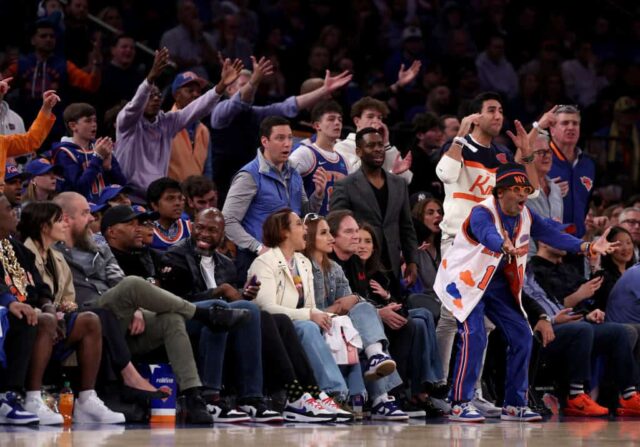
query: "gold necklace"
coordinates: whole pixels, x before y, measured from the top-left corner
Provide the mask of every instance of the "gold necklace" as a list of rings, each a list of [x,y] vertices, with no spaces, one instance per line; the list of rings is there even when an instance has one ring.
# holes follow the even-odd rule
[[[12,293],[13,293],[17,296],[18,300],[22,302],[26,300],[26,289],[28,281],[27,276],[24,270],[20,265],[16,257],[13,247],[8,239],[3,239],[0,244],[0,261],[5,272],[5,284],[10,287]]]

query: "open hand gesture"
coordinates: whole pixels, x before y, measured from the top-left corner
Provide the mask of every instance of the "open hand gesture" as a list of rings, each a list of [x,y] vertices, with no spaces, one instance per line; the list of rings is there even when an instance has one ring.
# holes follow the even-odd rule
[[[252,66],[252,76],[249,82],[255,86],[259,85],[264,77],[272,75],[274,71],[273,64],[268,58],[262,57],[257,61],[255,57],[251,55]]]
[[[611,242],[607,241],[607,237],[611,230],[610,226],[602,235],[598,240],[591,245],[591,249],[594,253],[598,254],[605,255],[613,253],[618,249],[620,245],[620,241]]]
[[[530,156],[530,147],[529,136],[519,120],[514,121],[516,132],[516,134],[508,130],[507,134],[511,139],[516,147],[521,150],[523,156]]]
[[[169,64],[169,50],[164,46],[161,50],[156,50],[153,64],[147,76],[147,81],[150,83],[154,83],[164,70]]]
[[[481,114],[475,113],[464,117],[461,122],[459,130],[457,136],[464,137],[469,134],[472,130],[472,125],[477,125]]]
[[[239,77],[240,73],[244,67],[242,62],[238,59],[232,60],[228,58],[223,60],[220,80],[218,84],[223,90],[217,93],[222,93],[226,87],[233,83]]]
[[[403,87],[412,82],[415,78],[419,72],[421,67],[421,61],[417,60],[414,60],[410,67],[405,70],[404,64],[401,65],[398,74],[398,79],[396,83],[399,87]]]
[[[352,79],[353,75],[346,70],[335,76],[331,76],[330,70],[326,70],[324,86],[329,94],[336,90],[346,85]]]
[[[8,92],[10,88],[9,84],[10,82],[13,78],[11,77],[7,77],[7,78],[0,80],[0,97],[2,97]]]

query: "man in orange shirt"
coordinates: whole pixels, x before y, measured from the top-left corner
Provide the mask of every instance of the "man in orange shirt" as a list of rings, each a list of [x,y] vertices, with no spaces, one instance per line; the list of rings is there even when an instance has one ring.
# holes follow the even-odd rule
[[[50,90],[43,93],[43,104],[36,118],[27,132],[22,134],[4,135],[0,135],[0,193],[4,188],[4,182],[5,166],[7,157],[17,156],[35,152],[43,143],[50,131],[55,121],[55,117],[52,112],[53,107],[61,100],[54,90]],[[4,94],[8,91],[11,78],[6,78],[0,82],[0,93]]]

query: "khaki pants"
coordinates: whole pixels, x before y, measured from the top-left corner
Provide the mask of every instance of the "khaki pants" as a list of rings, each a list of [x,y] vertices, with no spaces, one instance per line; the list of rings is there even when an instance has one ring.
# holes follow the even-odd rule
[[[145,329],[143,333],[135,336],[127,336],[128,344],[132,354],[144,354],[159,347],[164,346],[181,390],[202,386],[198,375],[190,341],[185,326],[185,321],[193,318],[196,309],[195,305],[164,290],[151,284],[140,277],[128,276],[98,299],[96,303],[97,307],[108,309],[114,313],[122,325],[123,331],[127,331],[136,310],[142,307],[145,324]]]

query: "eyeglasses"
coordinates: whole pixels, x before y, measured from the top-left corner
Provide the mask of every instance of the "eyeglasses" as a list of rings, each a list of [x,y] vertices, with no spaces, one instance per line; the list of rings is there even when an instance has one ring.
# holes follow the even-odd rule
[[[550,156],[552,152],[550,149],[543,149],[541,150],[532,151],[534,155],[542,157],[546,156]]]
[[[526,186],[514,185],[507,188],[508,189],[513,192],[517,194],[521,193],[522,192],[527,195],[533,194],[534,190],[535,189],[531,186]]]
[[[306,225],[307,221],[314,221],[320,219],[321,217],[323,217],[316,213],[309,213],[305,215],[303,219],[303,225]]]
[[[619,222],[622,224],[627,224],[630,226],[640,226],[640,220],[632,219],[626,219],[626,220]]]

